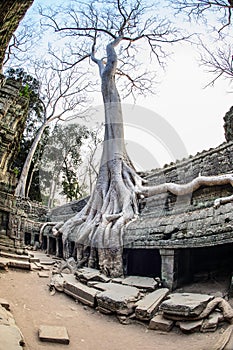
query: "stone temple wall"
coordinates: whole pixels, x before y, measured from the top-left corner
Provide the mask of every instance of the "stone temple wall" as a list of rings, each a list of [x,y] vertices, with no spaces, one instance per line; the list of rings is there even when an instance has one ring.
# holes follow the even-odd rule
[[[25,125],[26,120],[27,116],[28,106],[28,99],[24,97],[19,95],[20,84],[12,80],[7,80],[0,89],[0,190],[12,193],[16,184],[16,179],[12,168],[11,167],[14,160],[17,155],[20,141]]]

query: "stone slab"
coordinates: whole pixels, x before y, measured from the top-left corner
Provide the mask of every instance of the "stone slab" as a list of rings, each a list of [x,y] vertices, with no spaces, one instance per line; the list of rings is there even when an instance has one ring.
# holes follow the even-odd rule
[[[24,340],[21,332],[17,326],[11,325],[13,326],[5,325],[0,325],[0,350],[23,350]]]
[[[5,308],[5,309],[9,311],[10,309],[10,305],[8,301],[6,299],[0,298],[0,305]]]
[[[149,327],[149,329],[156,330],[164,331],[169,332],[172,328],[174,325],[174,321],[169,320],[164,318],[163,317],[163,316],[159,314],[155,316],[150,320]]]
[[[40,265],[51,265],[55,264],[55,261],[51,259],[52,260],[47,259],[49,260],[45,259],[47,260],[40,260]]]
[[[154,316],[158,309],[161,303],[169,293],[169,289],[167,288],[162,288],[148,294],[135,304],[136,305],[135,314],[136,318],[140,319],[141,320],[149,320]]]
[[[39,338],[41,341],[57,343],[65,344],[69,344],[70,340],[68,335],[66,327],[41,325],[39,328],[39,333],[38,331]]]
[[[213,332],[217,330],[218,324],[220,322],[224,320],[224,317],[222,313],[220,312],[214,311],[216,312],[213,312],[204,320],[201,328],[201,332]]]
[[[77,279],[83,281],[87,283],[87,281],[97,281],[106,283],[110,281],[110,278],[109,278],[96,269],[85,267],[84,268],[78,269],[75,273]]]
[[[45,272],[38,272],[38,276],[42,278],[49,278],[49,274]]]
[[[96,303],[96,297],[98,293],[98,290],[89,287],[83,284],[78,281],[77,280],[73,274],[63,274],[64,280],[64,292],[69,295],[83,303],[89,306],[94,307]]]
[[[3,257],[13,259],[25,261],[29,261],[29,257],[28,255],[24,255],[14,254],[9,252],[3,251],[5,252],[1,251],[0,254]]]
[[[197,331],[199,331],[202,325],[203,321],[203,319],[199,320],[193,321],[180,321],[176,322],[176,325],[180,328],[182,332],[187,333],[191,333]]]
[[[96,289],[103,287],[106,289],[96,295],[98,306],[105,309],[115,312],[121,315],[127,315],[132,313],[135,307],[135,303],[139,300],[140,296],[140,292],[137,288],[129,286],[113,283],[100,283],[94,286]]]
[[[2,258],[0,256],[0,268],[6,270],[8,269],[8,260],[4,258]]]
[[[9,260],[8,266],[14,268],[24,269],[27,270],[31,270],[31,264],[27,261],[15,260],[11,259],[13,260]]]
[[[166,317],[168,317],[169,313],[171,315],[175,315],[185,317],[194,317],[199,316],[206,306],[214,297],[209,295],[204,294],[190,293],[172,293],[174,294],[170,294],[168,299],[162,302],[160,306],[160,310],[166,313]]]
[[[129,276],[122,280],[122,284],[124,285],[133,286],[139,289],[141,289],[149,292],[155,290],[158,286],[158,282],[154,280],[156,279],[150,277],[134,276]]]

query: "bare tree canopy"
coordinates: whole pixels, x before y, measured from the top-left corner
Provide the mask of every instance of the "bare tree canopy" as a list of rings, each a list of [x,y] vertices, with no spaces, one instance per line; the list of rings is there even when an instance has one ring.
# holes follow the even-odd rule
[[[0,7],[0,72],[2,71],[2,67],[4,60],[6,50],[11,39],[20,22],[28,9],[32,4],[34,0],[27,0],[23,1],[17,0],[9,0],[4,2],[4,6],[3,3]]]
[[[66,222],[55,227],[53,231],[62,234],[65,259],[71,255],[71,241],[75,242],[75,250],[78,266],[86,264],[90,267],[98,267],[106,274],[112,276],[119,276],[123,274],[123,266],[122,257],[124,232],[126,225],[138,216],[140,198],[146,195],[150,196],[159,191],[170,191],[175,188],[176,194],[183,194],[184,187],[172,184],[165,184],[164,188],[153,188],[145,187],[143,179],[137,174],[125,148],[122,108],[120,95],[117,87],[122,79],[128,82],[121,91],[133,92],[136,88],[142,93],[147,92],[151,85],[151,80],[147,76],[145,68],[145,56],[154,63],[163,64],[168,44],[173,44],[186,38],[168,20],[160,19],[156,11],[156,5],[137,0],[133,1],[91,1],[81,4],[76,1],[72,1],[72,6],[62,12],[41,10],[43,25],[53,29],[66,44],[66,50],[62,53],[59,47],[51,48],[51,52],[66,69],[73,67],[87,59],[98,67],[101,84],[101,91],[104,104],[105,120],[105,131],[102,156],[96,184],[88,202],[81,212]],[[224,179],[216,177],[212,179],[201,178],[185,187],[185,191],[191,191],[203,184],[212,186],[218,182],[222,183]],[[139,65],[143,53],[144,69]],[[227,177],[224,181],[231,183],[233,177]]]
[[[186,0],[170,1],[169,2],[174,9],[178,12],[182,12],[186,14],[190,19],[194,17],[198,18],[203,17],[206,21],[208,14],[212,12],[214,16],[215,16],[219,23],[218,32],[222,32],[224,29],[232,24],[232,20],[233,2],[232,0],[197,0],[199,1],[193,0]]]

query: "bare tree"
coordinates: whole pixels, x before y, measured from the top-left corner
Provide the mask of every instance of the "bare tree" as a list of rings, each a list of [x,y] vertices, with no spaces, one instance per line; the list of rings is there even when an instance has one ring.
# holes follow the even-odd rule
[[[20,178],[15,191],[15,196],[25,197],[28,175],[32,160],[38,145],[45,130],[54,120],[67,120],[71,118],[81,117],[84,112],[84,102],[86,101],[85,92],[86,89],[89,84],[85,82],[83,75],[80,74],[75,67],[67,72],[46,68],[42,64],[35,66],[35,77],[41,83],[39,94],[43,110],[43,122],[38,131],[28,154],[21,173]]]
[[[181,12],[187,15],[191,19],[195,17],[197,18],[202,18],[206,21],[209,12],[215,14],[216,19],[220,25],[218,29],[219,33],[223,31],[224,29],[232,24],[232,20],[233,2],[232,0],[179,0],[173,1],[167,0],[175,10],[180,13]]]
[[[34,0],[19,1],[21,0],[9,0],[4,2],[0,8],[0,73],[2,70],[3,63],[4,61],[5,53],[13,35],[13,40],[14,42],[14,38],[13,34],[17,28],[20,22],[24,16],[26,12],[32,4]]]
[[[102,156],[96,185],[87,204],[83,210],[62,225],[55,226],[54,231],[58,230],[62,234],[64,250],[64,257],[68,258],[70,254],[70,241],[74,239],[76,243],[78,267],[85,263],[92,267],[98,267],[106,274],[113,276],[119,276],[123,274],[122,254],[124,229],[128,223],[137,218],[139,211],[139,200],[142,196],[169,191],[181,194],[190,192],[203,184],[232,183],[232,176],[221,178],[198,178],[198,180],[186,185],[167,184],[150,188],[143,185],[144,181],[136,172],[128,155],[125,147],[123,121],[120,96],[116,84],[116,79],[119,71],[117,65],[119,56],[121,75],[125,77],[130,81],[132,89],[136,88],[147,91],[147,86],[141,80],[137,80],[137,76],[145,77],[137,65],[139,57],[139,42],[144,42],[144,53],[149,48],[152,56],[160,63],[165,55],[165,45],[184,39],[171,25],[168,21],[160,20],[155,14],[154,7],[149,6],[138,0],[131,2],[116,0],[108,2],[91,2],[84,5],[85,9],[79,10],[80,2],[77,9],[69,9],[66,13],[64,26],[58,21],[61,16],[51,15],[46,15],[49,24],[57,32],[68,35],[70,40],[74,37],[76,42],[82,42],[83,36],[86,42],[90,41],[91,51],[89,57],[98,66],[101,83],[101,91],[104,103],[105,121],[105,131]],[[81,61],[81,55],[70,62],[66,61],[67,67],[72,66]],[[105,52],[101,51],[101,43],[105,44]],[[87,53],[85,45],[84,57]],[[101,56],[97,56],[98,51]]]

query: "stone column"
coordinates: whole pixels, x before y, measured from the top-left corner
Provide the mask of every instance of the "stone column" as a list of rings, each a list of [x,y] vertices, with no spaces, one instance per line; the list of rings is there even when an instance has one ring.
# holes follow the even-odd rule
[[[161,277],[164,283],[164,286],[170,289],[171,290],[175,289],[177,285],[177,254],[176,250],[172,249],[160,249],[161,261]]]

